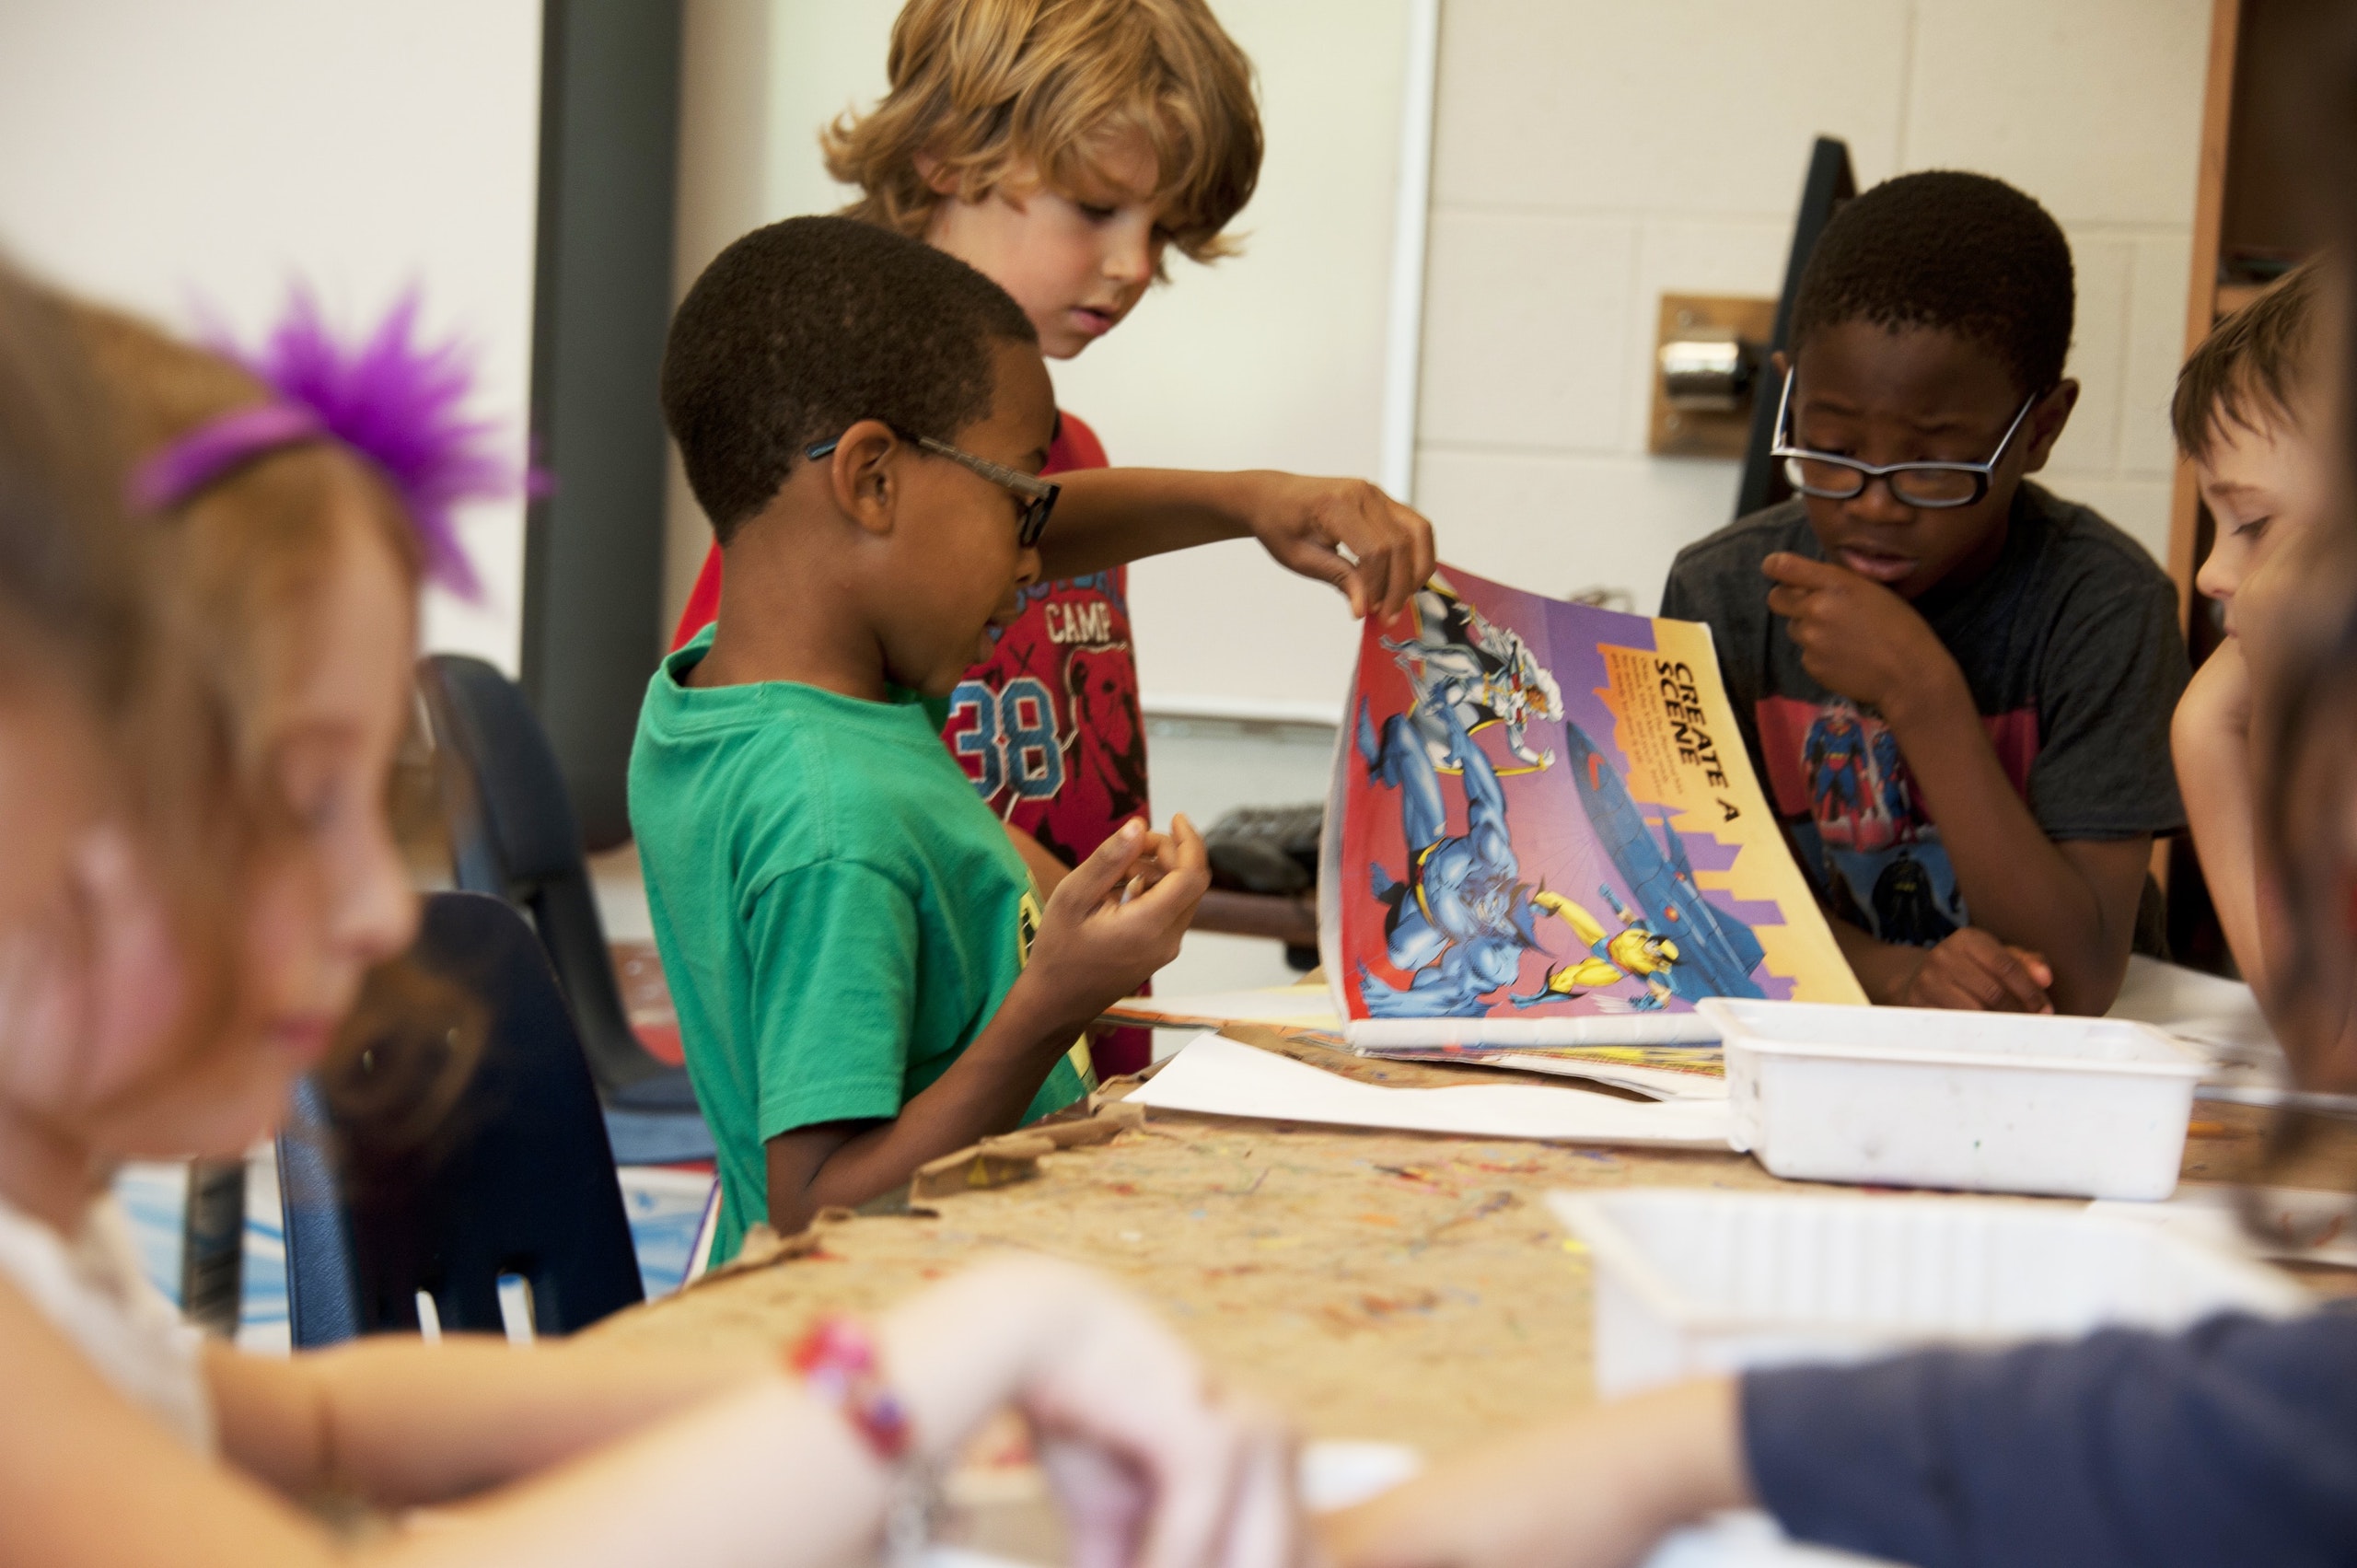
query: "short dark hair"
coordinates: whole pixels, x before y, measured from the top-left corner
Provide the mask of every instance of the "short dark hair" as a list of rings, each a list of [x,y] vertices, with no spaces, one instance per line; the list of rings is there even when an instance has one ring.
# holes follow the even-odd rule
[[[1908,174],[1886,181],[1843,205],[1824,229],[1805,269],[1794,306],[1791,340],[1795,354],[1817,331],[1858,319],[1888,329],[1922,327],[1945,331],[1992,352],[2026,394],[2044,392],[2061,379],[2072,335],[2074,308],[2073,269],[2068,242],[2057,223],[2036,200],[1993,177],[1942,169]]]
[[[2318,292],[2319,261],[2313,259],[2289,272],[2269,290],[2217,323],[2182,366],[2172,400],[2171,415],[2176,442],[2183,455],[2197,459],[2207,458],[2223,422],[2256,430],[2256,421],[2276,415],[2297,423],[2294,401],[2306,379]]]
[[[990,412],[994,388],[993,343],[1037,343],[1036,331],[1016,302],[982,273],[943,251],[866,223],[838,216],[787,218],[732,242],[702,273],[673,318],[662,368],[660,394],[666,424],[681,450],[690,484],[724,545],[771,500],[806,448],[864,419],[879,419],[906,433],[946,440]]]

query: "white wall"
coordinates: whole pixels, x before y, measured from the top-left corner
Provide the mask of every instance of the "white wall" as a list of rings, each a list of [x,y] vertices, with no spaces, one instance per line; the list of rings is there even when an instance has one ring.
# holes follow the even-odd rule
[[[1112,337],[1053,369],[1061,401],[1092,424],[1116,463],[1211,468],[1272,467],[1375,478],[1379,470],[1386,317],[1409,10],[1407,0],[1217,0],[1216,14],[1258,66],[1269,150],[1257,196],[1241,218],[1246,254],[1207,268],[1172,258],[1172,284],[1153,293]],[[686,158],[741,160],[729,170],[682,168],[707,192],[683,211],[680,286],[737,232],[779,216],[839,208],[853,193],[826,179],[815,144],[822,122],[882,94],[888,34],[900,0],[689,0]],[[1278,570],[1254,545],[1237,543],[1140,563],[1132,572],[1132,605],[1148,707],[1204,704],[1263,714],[1336,710],[1354,629],[1338,595]],[[676,605],[710,535],[681,484],[674,487],[670,593]],[[742,62],[760,50],[769,61],[764,145],[741,145],[749,113]]]
[[[540,6],[534,0],[383,0],[365,5],[297,0],[74,0],[69,4],[17,0],[0,13],[0,245],[52,280],[188,330],[201,301],[251,341],[275,315],[290,279],[309,279],[338,321],[366,324],[412,281],[424,285],[428,329],[461,333],[479,349],[478,412],[504,421],[521,454],[528,402],[538,136]],[[477,653],[514,670],[521,626],[521,502],[476,507],[461,520],[489,595],[480,609],[434,596],[426,606],[428,645]]]
[[[1776,294],[1810,142],[1820,132],[1847,139],[1862,186],[1917,168],[1964,168],[2003,177],[2044,202],[2069,233],[2078,270],[2078,322],[2071,366],[2085,392],[2046,478],[2164,553],[2172,455],[2165,409],[2180,353],[2210,5],[2200,0],[1444,0],[1416,499],[1441,529],[1449,559],[1542,592],[1617,586],[1650,610],[1676,549],[1729,519],[1738,474],[1734,462],[1648,458],[1644,444],[1656,302],[1663,292]]]

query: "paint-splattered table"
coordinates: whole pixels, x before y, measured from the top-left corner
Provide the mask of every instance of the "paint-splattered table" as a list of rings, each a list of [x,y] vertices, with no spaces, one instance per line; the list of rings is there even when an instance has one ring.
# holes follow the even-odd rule
[[[1218,1372],[1289,1409],[1311,1437],[1405,1441],[1435,1457],[1590,1400],[1588,1268],[1542,1202],[1550,1189],[1646,1185],[1791,1188],[1734,1154],[1611,1150],[1209,1119],[1155,1111],[1107,1141],[1040,1156],[1037,1179],[918,1201],[916,1214],[842,1218],[820,1225],[799,1253],[711,1280],[678,1296],[619,1317],[593,1331],[618,1341],[770,1346],[820,1311],[873,1314],[919,1286],[996,1249],[1030,1249],[1096,1266],[1120,1276],[1160,1307]],[[1403,1086],[1498,1081],[1483,1070],[1373,1062],[1237,1028],[1237,1036],[1337,1072]],[[2229,1121],[2201,1121],[2189,1146],[2188,1176],[2221,1176],[2258,1144],[2254,1121],[2228,1110]]]

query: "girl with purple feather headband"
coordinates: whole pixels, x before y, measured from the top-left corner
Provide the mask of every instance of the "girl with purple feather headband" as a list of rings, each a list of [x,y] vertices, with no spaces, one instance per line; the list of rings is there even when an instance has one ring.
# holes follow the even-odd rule
[[[841,1321],[807,1340],[793,1368],[773,1350],[666,1357],[595,1345],[377,1341],[276,1360],[200,1342],[142,1282],[102,1178],[121,1159],[234,1154],[271,1129],[292,1078],[329,1052],[363,980],[407,945],[416,917],[384,811],[390,759],[407,721],[418,587],[473,583],[447,522],[455,504],[520,482],[463,413],[465,366],[453,350],[418,347],[412,297],[355,351],[341,348],[307,299],[246,369],[107,311],[33,298],[0,273],[0,560],[64,558],[104,588],[107,540],[131,540],[140,628],[166,655],[141,666],[191,722],[153,731],[121,771],[170,785],[135,812],[0,701],[0,812],[66,847],[0,862],[0,1564],[578,1563],[834,1563],[873,1551],[896,1488],[951,1457],[987,1413],[1009,1402],[1025,1411],[1075,1512],[1078,1561],[1167,1568],[1282,1568],[1299,1554],[1285,1448],[1271,1427],[1213,1399],[1193,1359],[1143,1310],[1091,1275],[1044,1262],[996,1265],[936,1287],[864,1330]],[[128,527],[111,499],[43,494],[43,478],[74,465],[20,460],[29,439],[67,447],[75,434],[27,427],[14,389],[94,368],[131,468]],[[0,698],[25,675],[23,650],[70,636],[106,594],[37,620],[0,591]],[[208,931],[172,918],[155,875],[177,844],[217,876]],[[18,354],[11,311],[64,309],[71,329],[41,354]],[[330,1493],[377,1511],[386,1527],[337,1534],[304,1504]]]
[[[134,505],[146,510],[168,510],[243,462],[284,446],[331,438],[371,462],[400,500],[415,529],[426,579],[470,601],[481,597],[481,582],[456,533],[455,508],[466,500],[500,498],[540,483],[497,452],[497,422],[468,418],[463,407],[473,379],[463,346],[454,340],[429,346],[415,341],[421,296],[413,287],[401,297],[364,344],[349,350],[328,329],[313,294],[297,285],[282,319],[258,354],[242,354],[226,341],[217,345],[278,395],[274,402],[235,410],[184,434],[141,466],[131,482]]]

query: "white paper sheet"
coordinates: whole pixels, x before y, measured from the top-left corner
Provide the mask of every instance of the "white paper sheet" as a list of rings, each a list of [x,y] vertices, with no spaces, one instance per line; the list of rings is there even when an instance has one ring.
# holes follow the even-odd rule
[[[2289,1066],[2248,985],[2136,955],[2131,955],[2119,993],[2106,1016],[2152,1024],[2200,1050],[2212,1064],[2204,1086],[2235,1088],[2263,1088],[2289,1084]]]
[[[1574,1089],[1509,1084],[1429,1088],[1387,1087],[1348,1079],[1287,1058],[1207,1033],[1196,1039],[1129,1099],[1153,1108],[1197,1113],[1490,1137],[1726,1148],[1729,1113],[1724,1101],[1632,1102]]]

